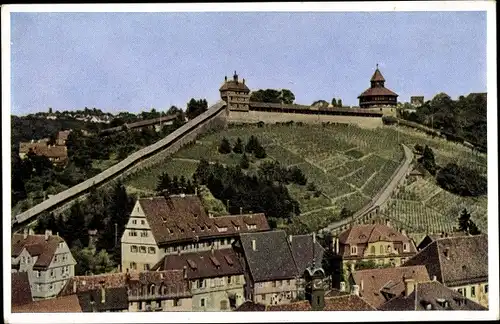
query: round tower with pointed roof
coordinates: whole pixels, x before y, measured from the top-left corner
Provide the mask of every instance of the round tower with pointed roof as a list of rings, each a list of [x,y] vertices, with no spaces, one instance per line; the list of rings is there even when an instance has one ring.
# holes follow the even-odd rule
[[[397,99],[398,95],[385,87],[385,80],[382,74],[379,69],[377,64],[376,69],[370,81],[371,87],[366,90],[360,95],[358,96],[359,102],[359,106],[362,108],[389,107],[395,107],[397,104]]]
[[[224,83],[219,90],[220,91],[221,99],[225,101],[229,110],[249,111],[250,92],[249,88],[245,85],[245,79],[239,80],[238,75],[235,70],[234,72],[233,79],[229,81],[226,75]]]

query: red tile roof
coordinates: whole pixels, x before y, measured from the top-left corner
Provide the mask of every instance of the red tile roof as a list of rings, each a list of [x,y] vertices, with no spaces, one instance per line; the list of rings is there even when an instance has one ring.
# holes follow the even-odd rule
[[[11,257],[18,257],[25,247],[32,257],[38,256],[33,268],[40,269],[46,269],[50,264],[54,256],[55,251],[57,250],[58,244],[65,241],[60,236],[54,235],[50,235],[46,241],[45,235],[28,235],[25,239],[23,234],[13,234],[11,245]]]
[[[20,305],[29,303],[33,301],[32,296],[28,274],[27,272],[17,272],[15,273],[11,273],[12,278],[11,279],[11,297],[12,305]]]
[[[388,226],[381,224],[371,224],[369,225],[356,225],[346,230],[339,235],[339,242],[342,244],[360,244],[371,243],[380,241],[399,242],[409,242],[411,241],[408,237],[404,235],[392,228]]]
[[[12,308],[12,313],[69,313],[82,312],[82,310],[77,295],[70,295],[61,297],[36,301],[26,304],[14,306]]]
[[[372,77],[370,81],[372,82],[379,81],[385,81],[385,80],[381,73],[379,69],[377,68]]]
[[[139,199],[139,203],[145,214],[154,236],[158,244],[166,244],[179,241],[190,240],[197,238],[220,236],[233,236],[240,233],[264,231],[270,229],[264,214],[231,215],[216,217],[209,217],[206,213],[198,196],[194,195],[187,195],[185,196],[155,197]],[[256,225],[256,229],[250,229],[247,225]],[[225,231],[218,230],[226,227]],[[240,228],[236,229],[235,224]]]
[[[358,296],[354,295],[342,295],[344,296],[330,297],[325,298],[325,306],[322,311],[375,311],[376,309],[365,301],[364,299]],[[307,301],[300,301],[287,304],[279,305],[269,305],[266,307],[266,311],[312,311],[311,304]]]
[[[235,275],[240,275],[244,273],[242,266],[239,261],[237,254],[231,248],[218,250],[187,253],[185,253],[178,255],[167,255],[158,263],[151,270],[167,270],[180,269],[182,273],[182,269],[186,268],[188,280],[194,279],[226,276]]]
[[[358,98],[368,96],[392,96],[397,97],[398,95],[392,91],[384,87],[371,87],[367,89],[364,92],[358,96]]]
[[[404,277],[413,279],[415,282],[430,281],[429,275],[425,267],[426,266],[418,266],[400,267],[362,270],[354,272],[352,275],[353,280],[356,285],[360,286],[360,295],[370,304],[375,307],[378,307],[387,301],[383,292],[392,297],[398,296],[405,290]],[[361,280],[363,283],[361,286]]]
[[[63,158],[63,159],[67,158],[67,150],[66,146],[52,145],[48,145],[44,142],[40,143],[20,143],[19,153],[28,153],[31,149],[35,154],[40,156],[43,155],[49,158]]]

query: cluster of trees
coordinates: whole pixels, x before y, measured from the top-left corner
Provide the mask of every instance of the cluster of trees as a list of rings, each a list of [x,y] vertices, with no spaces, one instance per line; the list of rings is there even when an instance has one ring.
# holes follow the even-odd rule
[[[310,105],[313,107],[325,108],[329,106],[330,103],[327,101],[322,99],[320,100],[315,101]],[[340,108],[344,105],[342,105],[342,101],[340,98],[336,99],[337,98],[332,98],[331,103],[332,107],[335,107]]]
[[[465,209],[463,209],[458,219],[459,231],[472,235],[477,235],[481,234],[480,230],[478,228],[475,223],[471,220],[471,214]]]
[[[460,166],[454,163],[450,163],[438,170],[436,177],[437,182],[443,189],[461,196],[470,196],[475,197],[485,195],[487,194],[487,178],[480,174],[477,170],[471,169],[465,166]]]
[[[188,179],[184,176],[179,177],[175,175],[171,178],[167,172],[165,172],[159,177],[157,186],[155,191],[170,194],[182,194],[180,193],[189,194],[194,194],[197,188],[196,184],[191,181],[191,179]]]
[[[295,100],[295,96],[291,90],[287,89],[283,89],[279,90],[273,89],[261,89],[252,92],[250,96],[250,101],[257,102],[274,103],[289,104],[293,104],[294,100]]]
[[[461,196],[470,196],[475,197],[487,194],[487,178],[482,175],[481,173],[474,169],[469,168],[465,166],[460,166],[454,163],[450,163],[441,168],[436,164],[434,154],[431,148],[425,145],[425,147],[417,143],[414,150],[422,156],[417,160],[430,174],[436,177],[436,180],[439,186],[448,191]]]
[[[186,111],[186,115],[188,119],[192,119],[206,111],[208,108],[208,104],[206,99],[202,99],[196,100],[193,97],[187,104]]]
[[[102,260],[104,252],[109,255],[108,259],[113,261],[117,265],[120,261],[121,250],[120,245],[120,240],[133,207],[134,203],[134,198],[128,195],[123,184],[119,182],[111,187],[91,191],[87,199],[82,202],[77,201],[66,211],[56,218],[53,213],[41,215],[38,220],[35,230],[42,233],[47,229],[59,234],[66,241],[80,265],[81,269],[92,269],[92,264],[88,265],[89,251],[81,251],[89,246],[89,230],[96,230],[97,234],[95,246],[90,247],[90,250],[100,251],[96,255]],[[81,272],[76,275],[85,274],[85,272]]]
[[[443,134],[449,134],[450,140],[467,141],[485,147],[487,146],[487,99],[485,94],[472,93],[467,96],[460,96],[458,100],[452,100],[446,93],[440,93],[431,100],[426,102],[414,112],[402,111],[400,116],[404,119],[419,123],[432,128],[440,130]]]
[[[224,154],[228,154],[232,152],[239,154],[243,154],[241,162],[241,167],[246,170],[249,166],[249,161],[248,157],[245,153],[252,154],[257,158],[260,159],[266,158],[267,154],[264,148],[255,136],[251,135],[246,145],[243,145],[243,141],[238,137],[236,142],[232,148],[231,144],[228,139],[224,137],[221,141],[218,148],[219,153]]]
[[[331,103],[333,107],[341,107],[343,106],[342,101],[342,99],[338,98],[339,99],[333,98],[332,99]]]
[[[268,218],[281,218],[288,219],[294,215],[300,214],[300,207],[298,202],[291,197],[285,185],[284,179],[280,182],[273,181],[263,176],[261,171],[256,175],[246,175],[239,166],[234,167],[228,166],[226,167],[218,163],[210,164],[205,160],[201,160],[193,176],[196,183],[207,186],[215,198],[227,203],[228,212],[233,213],[238,213],[241,207],[244,212],[265,213]]]
[[[260,165],[258,173],[261,179],[265,179],[267,181],[276,182],[282,184],[287,184],[294,183],[303,186],[307,184],[307,178],[304,174],[301,169],[295,166],[291,167],[284,167],[277,161],[266,161]]]

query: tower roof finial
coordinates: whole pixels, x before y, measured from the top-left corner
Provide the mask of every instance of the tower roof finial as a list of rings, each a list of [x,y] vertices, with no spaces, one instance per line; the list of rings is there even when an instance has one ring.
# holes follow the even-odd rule
[[[376,67],[377,70],[379,66],[379,65],[377,62]]]

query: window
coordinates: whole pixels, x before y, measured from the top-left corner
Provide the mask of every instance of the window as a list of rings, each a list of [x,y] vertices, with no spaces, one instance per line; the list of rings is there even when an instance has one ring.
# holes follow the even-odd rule
[[[173,306],[176,307],[183,305],[181,303],[181,299],[177,298],[174,298],[173,301]]]
[[[356,255],[357,253],[357,246],[351,246],[351,255]]]
[[[130,268],[133,270],[136,270],[137,268],[137,264],[135,262],[131,262],[130,264]]]
[[[137,220],[133,219],[135,220],[132,220],[132,224],[135,224],[133,225],[137,224]]]
[[[272,286],[275,288],[277,285],[277,281],[273,281]]]
[[[53,278],[55,277],[55,272],[56,271],[52,270],[50,272],[50,277]]]
[[[370,251],[371,254],[375,254],[375,246],[371,246]]]
[[[155,285],[153,284],[151,284],[149,288],[149,293],[150,295],[154,295],[155,293]],[[148,267],[149,269],[149,264]]]
[[[49,291],[53,291],[54,287],[53,283],[52,285],[51,283],[49,286]]]
[[[140,253],[146,253],[146,247],[144,246],[140,246]]]
[[[150,265],[146,263],[145,265],[144,263],[144,269],[145,271],[149,271],[150,269]]]
[[[131,247],[131,252],[136,253],[137,253],[137,246],[133,245]]]
[[[37,278],[39,278],[41,274],[40,275],[40,271],[36,271],[35,269],[35,274]]]
[[[466,295],[464,291],[464,289],[460,288],[459,290],[458,288],[458,293],[459,293],[463,296],[465,297]]]
[[[141,225],[144,225],[145,224],[145,220],[141,220]]]
[[[405,243],[403,245],[403,251],[406,251],[404,252],[408,251],[408,245],[409,244]]]
[[[37,292],[41,292],[41,287],[42,289],[41,285],[42,284],[37,284]]]
[[[148,231],[141,231],[141,237],[147,237],[148,235]]]
[[[205,280],[203,279],[198,279],[197,284],[197,288],[205,288]]]
[[[153,247],[149,247],[148,249],[148,253],[153,254],[157,253],[156,252],[155,248]]]
[[[286,282],[289,287],[291,284],[291,280],[287,280]]]
[[[205,299],[203,298],[201,298],[200,303],[200,307],[205,307]]]
[[[135,231],[129,231],[129,236],[137,236],[137,232]]]
[[[389,245],[387,245],[387,250],[386,248],[387,252],[387,253],[391,253],[391,246]]]
[[[488,293],[488,284],[485,284],[484,288],[484,292],[487,293]]]
[[[220,309],[223,310],[227,310],[228,308],[228,304],[227,300],[222,300],[220,303]]]
[[[472,286],[471,289],[471,297],[476,297],[476,291],[474,286]]]

